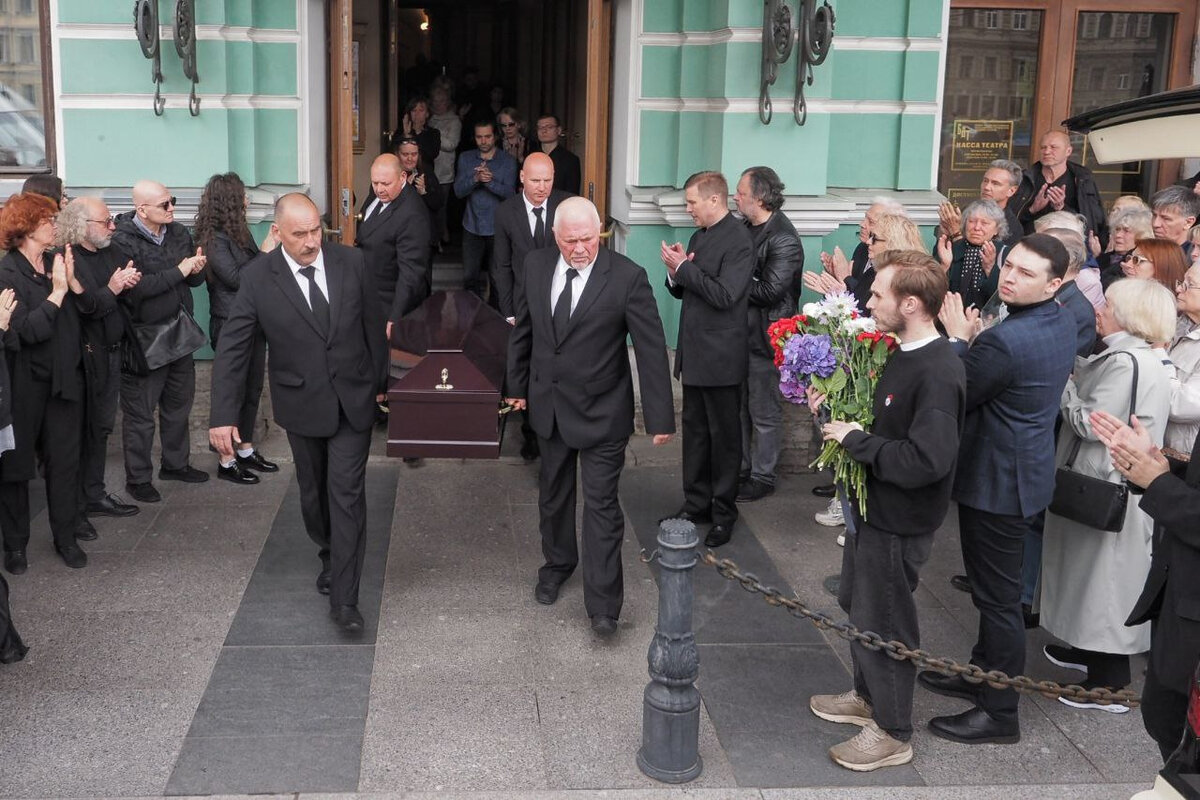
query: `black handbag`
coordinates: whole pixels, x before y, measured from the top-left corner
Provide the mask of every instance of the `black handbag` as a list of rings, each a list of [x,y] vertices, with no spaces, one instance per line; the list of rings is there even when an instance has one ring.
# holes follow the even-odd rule
[[[1080,474],[1072,469],[1082,441],[1077,439],[1065,464],[1056,470],[1054,495],[1048,510],[1061,517],[1100,531],[1119,532],[1124,524],[1129,495],[1127,482],[1114,483],[1103,479]],[[1133,361],[1133,375],[1129,414],[1127,418],[1132,418],[1136,412],[1136,397],[1138,386],[1138,365],[1136,357],[1128,353]]]
[[[206,343],[206,338],[203,330],[190,314],[181,306],[174,317],[159,323],[133,325],[137,343],[143,355],[147,370],[153,370],[192,354]]]

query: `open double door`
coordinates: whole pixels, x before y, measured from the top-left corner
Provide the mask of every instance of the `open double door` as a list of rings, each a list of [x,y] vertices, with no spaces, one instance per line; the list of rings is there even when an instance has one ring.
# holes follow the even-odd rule
[[[583,172],[583,193],[597,205],[602,219],[606,217],[608,194],[609,113],[611,68],[612,0],[567,0],[569,12],[586,15],[585,33],[580,36],[570,35],[553,49],[559,56],[580,59],[567,66],[582,70],[583,99],[582,109],[575,109],[563,122],[569,129],[573,124],[579,135],[567,139],[567,145],[581,157]],[[331,237],[347,243],[354,242],[356,209],[355,192],[366,189],[355,182],[354,94],[355,90],[354,3],[379,3],[394,27],[397,18],[396,9],[402,0],[328,0],[329,150],[329,172]],[[396,52],[380,60],[386,69],[397,70],[404,54]],[[525,72],[545,69],[548,64],[524,65]],[[523,48],[516,47],[510,58],[523,58]],[[393,44],[400,39],[393,30],[385,39]],[[543,59],[556,58],[548,50]]]

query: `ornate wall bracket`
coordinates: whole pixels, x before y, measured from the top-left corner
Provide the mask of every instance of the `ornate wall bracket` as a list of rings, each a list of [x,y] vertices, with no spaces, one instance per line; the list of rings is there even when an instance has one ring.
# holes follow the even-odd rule
[[[827,0],[819,7],[816,0],[800,0],[799,11],[795,27],[792,22],[791,10],[784,0],[764,0],[759,108],[759,116],[762,124],[770,124],[773,114],[769,90],[778,78],[778,68],[790,58],[795,42],[800,42],[796,65],[796,86],[793,107],[793,115],[797,125],[803,125],[808,117],[803,87],[814,84],[813,68],[823,63],[828,55],[834,33],[835,13]]]
[[[185,76],[192,81],[189,103],[189,110],[192,116],[198,116],[200,112],[200,99],[195,91],[199,80],[197,69],[195,11],[195,0],[176,0],[173,30],[176,51],[182,62]]]
[[[160,32],[157,0],[136,0],[134,7],[134,27],[143,55],[152,61],[151,74],[155,87],[153,106],[154,113],[158,116],[163,116],[166,101],[161,95],[161,85],[163,81],[161,62]]]

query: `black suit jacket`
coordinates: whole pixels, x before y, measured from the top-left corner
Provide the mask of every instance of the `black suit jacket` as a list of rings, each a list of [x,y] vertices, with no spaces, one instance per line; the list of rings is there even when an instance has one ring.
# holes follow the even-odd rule
[[[528,222],[523,191],[503,201],[496,209],[494,219],[493,277],[499,296],[500,313],[507,318],[519,316],[519,304],[524,303],[524,261],[529,252],[535,249],[532,232]],[[555,189],[546,200],[545,207],[546,247],[554,246],[552,227],[557,206],[571,194]]]
[[[211,427],[237,425],[256,329],[262,332],[269,348],[268,376],[275,421],[288,432],[310,437],[330,437],[337,431],[341,412],[355,430],[365,430],[374,423],[376,395],[386,390],[387,356],[384,326],[377,293],[360,251],[328,242],[323,247],[330,311],[330,333],[324,337],[304,295],[284,258],[281,247],[260,256],[242,270],[240,290],[222,330],[212,374]]]
[[[633,338],[646,431],[652,434],[674,433],[674,410],[664,333],[646,271],[626,257],[601,248],[562,340],[556,342],[550,302],[551,284],[561,254],[555,249],[536,250],[526,260],[525,303],[509,341],[507,386],[514,397],[527,398],[530,424],[539,436],[549,439],[556,429],[569,448],[584,449],[629,438],[634,428],[634,400],[632,379],[626,340]]]
[[[1198,438],[1189,463],[1176,474],[1162,475],[1153,481],[1142,496],[1140,506],[1155,522],[1151,567],[1143,591],[1126,624],[1133,625],[1156,619],[1150,656],[1158,680],[1172,690],[1186,694],[1192,674],[1200,660],[1200,582],[1195,579],[1200,573],[1200,438]]]
[[[416,308],[429,294],[427,267],[429,255],[431,229],[428,210],[424,201],[413,186],[405,186],[398,197],[381,212],[377,211],[357,227],[355,246],[362,250],[378,293],[378,299],[385,319],[394,321]],[[361,210],[364,215],[375,198],[373,191]]]

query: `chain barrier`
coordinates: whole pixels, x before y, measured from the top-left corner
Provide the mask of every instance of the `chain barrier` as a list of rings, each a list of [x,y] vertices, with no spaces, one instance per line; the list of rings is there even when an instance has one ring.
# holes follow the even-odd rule
[[[938,658],[923,650],[910,648],[904,643],[896,640],[888,641],[872,631],[861,631],[848,622],[839,622],[824,613],[806,607],[796,595],[789,597],[773,587],[766,586],[752,573],[742,572],[732,560],[718,558],[711,550],[700,555],[700,562],[715,569],[725,579],[736,582],[746,591],[763,595],[767,604],[784,608],[795,617],[808,620],[819,628],[831,630],[847,641],[855,642],[873,651],[882,651],[894,659],[910,661],[919,667],[927,668],[948,676],[960,676],[971,684],[986,683],[996,689],[1011,688],[1027,694],[1038,694],[1049,699],[1057,697],[1105,705],[1115,703],[1133,707],[1140,705],[1140,697],[1127,688],[1117,691],[1102,687],[1087,689],[1078,685],[1064,685],[1048,680],[1035,680],[1023,675],[1012,677],[998,670],[985,670],[975,664],[960,664],[951,658]]]

